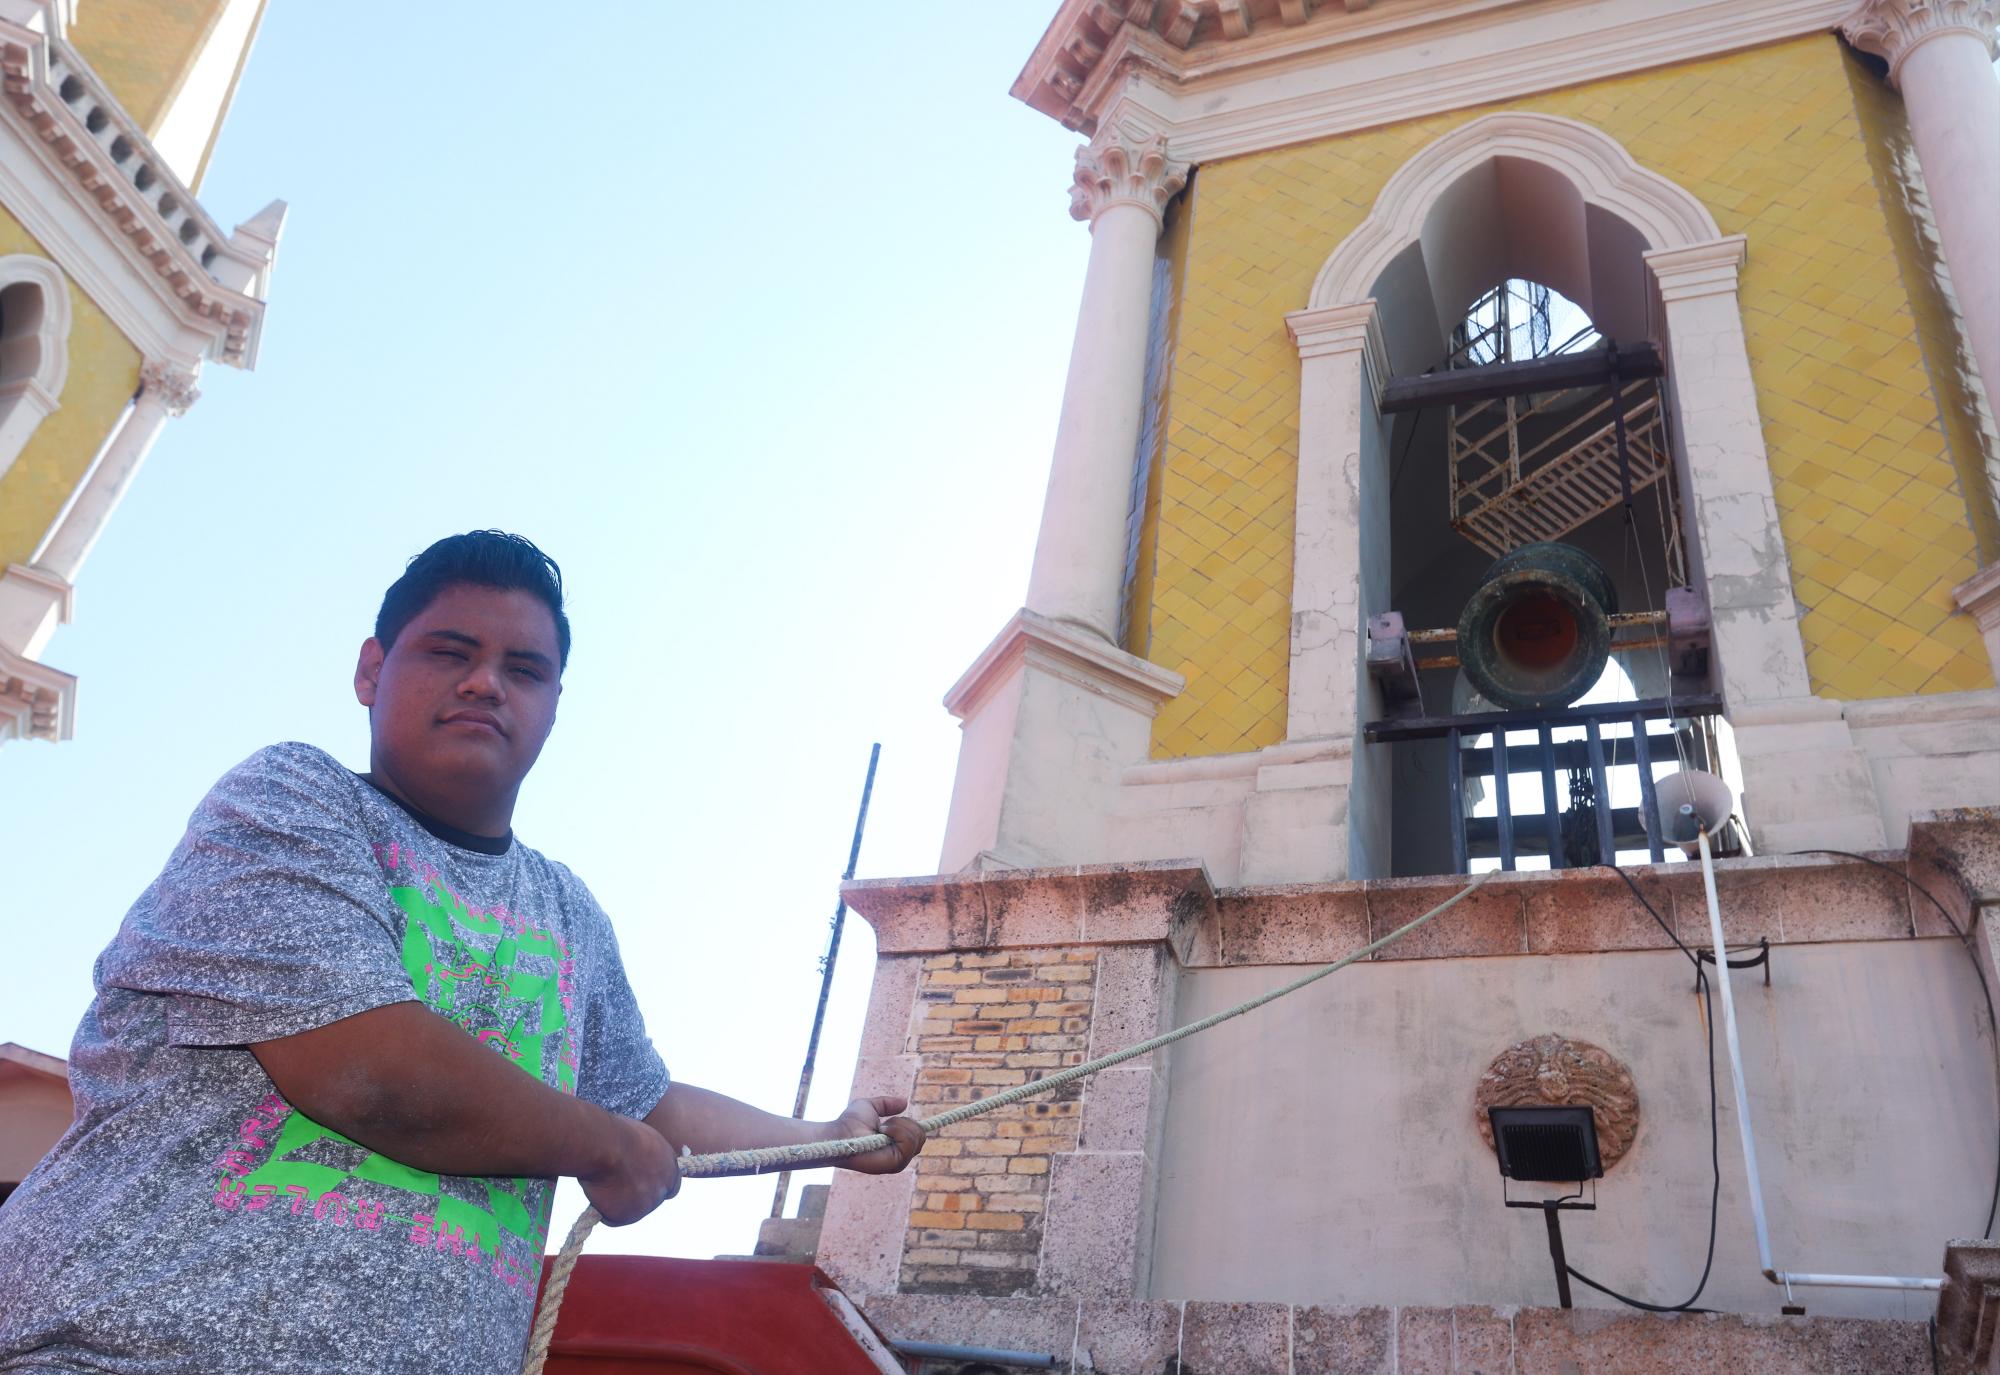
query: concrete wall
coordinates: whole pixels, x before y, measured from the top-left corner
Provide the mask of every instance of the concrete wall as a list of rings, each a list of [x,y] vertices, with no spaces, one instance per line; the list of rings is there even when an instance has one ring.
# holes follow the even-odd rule
[[[1550,1030],[1597,1043],[1627,1063],[1640,1090],[1642,1127],[1630,1154],[1598,1185],[1598,1212],[1570,1214],[1565,1227],[1571,1263],[1609,1285],[1658,1303],[1685,1300],[1702,1268],[1710,1187],[1708,1095],[1700,1014],[1687,961],[1675,952],[1374,962],[1174,1049],[1150,1293],[1155,1299],[1258,1300],[1313,1304],[1552,1304],[1555,1290],[1540,1216],[1504,1207],[1497,1165],[1473,1123],[1473,1090],[1488,1061],[1515,1041]],[[1737,974],[1735,985],[1777,1265],[1819,1271],[1935,1274],[1947,1239],[1979,1234],[1995,1175],[1995,1057],[1979,991],[1962,948],[1945,939],[1790,945],[1776,952],[1770,991],[1754,973]],[[1716,1265],[1701,1303],[1723,1310],[1773,1314],[1783,1297],[1758,1274],[1721,1027],[1716,1028],[1723,1189]],[[1267,966],[1193,969],[1183,975],[1175,1017],[1184,1024],[1295,976],[1296,968]],[[1805,1298],[1815,1313],[1910,1318],[1929,1313],[1930,1297],[1818,1289]],[[1579,1285],[1579,1305],[1610,1303]]]

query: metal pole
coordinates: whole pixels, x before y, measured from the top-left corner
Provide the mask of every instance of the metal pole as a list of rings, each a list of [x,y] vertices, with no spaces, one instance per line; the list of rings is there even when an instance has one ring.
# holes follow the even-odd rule
[[[1722,994],[1727,1048],[1730,1059],[1753,1223],[1762,1273],[1773,1285],[1940,1291],[1942,1278],[1878,1275],[1855,1275],[1778,1271],[1772,1258],[1730,982],[1728,961],[1706,825],[1696,832],[1717,969],[1716,981]],[[1665,829],[1663,818],[1657,829]]]
[[[1542,1205],[1547,1226],[1549,1248],[1557,1279],[1560,1307],[1567,1310],[1573,1307],[1569,1276],[1560,1224],[1560,1209],[1557,1200],[1545,1200]]]
[[[838,902],[831,924],[829,945],[820,962],[821,982],[815,1014],[791,1116],[795,1119],[803,1119],[815,1068],[816,1058],[841,941],[847,908],[843,896]],[[843,883],[852,879],[856,870],[881,748],[878,741],[872,747],[847,864],[842,876]],[[791,1174],[790,1170],[779,1173],[770,1218],[783,1218]]]

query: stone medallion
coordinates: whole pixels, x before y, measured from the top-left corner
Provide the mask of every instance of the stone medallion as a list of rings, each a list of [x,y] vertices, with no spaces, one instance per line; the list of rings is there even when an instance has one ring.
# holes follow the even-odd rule
[[[1490,1148],[1495,1143],[1487,1110],[1491,1107],[1589,1106],[1592,1110],[1602,1165],[1607,1172],[1625,1155],[1636,1137],[1639,1124],[1639,1099],[1631,1072],[1609,1052],[1591,1043],[1549,1033],[1516,1043],[1496,1057],[1483,1072],[1474,1098],[1478,1128]]]

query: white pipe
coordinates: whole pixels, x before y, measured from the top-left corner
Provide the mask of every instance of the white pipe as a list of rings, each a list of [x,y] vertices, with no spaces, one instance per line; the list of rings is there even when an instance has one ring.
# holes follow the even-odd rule
[[[1721,988],[1727,1049],[1729,1055],[1753,1221],[1762,1273],[1774,1284],[1786,1286],[1921,1290],[1941,1290],[1942,1278],[1790,1272],[1776,1270],[1772,1259],[1729,974],[1729,967],[1706,825],[1697,832],[1717,975],[1715,980]]]
[[[1938,1291],[1942,1289],[1945,1281],[1941,1278],[1823,1274],[1788,1272],[1777,1272],[1769,1277],[1776,1283],[1793,1286],[1897,1289]]]
[[[1726,1040],[1738,1113],[1739,1125],[1760,1266],[1767,1278],[1774,1273],[1750,1114],[1731,985],[1728,975],[1729,967],[1705,824],[1698,832],[1707,905],[1719,985],[1722,995]]]

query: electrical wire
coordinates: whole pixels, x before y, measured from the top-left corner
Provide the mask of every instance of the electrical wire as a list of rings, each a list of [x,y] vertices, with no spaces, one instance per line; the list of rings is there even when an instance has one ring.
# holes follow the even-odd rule
[[[2000,1055],[2000,1016],[1996,1016],[1995,1005],[1990,986],[1973,945],[1970,930],[1960,928],[1952,914],[1936,896],[1902,870],[1866,855],[1836,849],[1813,848],[1790,852],[1795,855],[1835,855],[1873,866],[1900,878],[1925,896],[1940,913],[1967,953],[1981,988],[1996,1049],[1996,1055]],[[1991,1239],[1997,1214],[2000,1214],[2000,1147],[1996,1147],[1995,1181],[1985,1224],[1981,1234],[1982,1239]],[[1996,1074],[2000,1076],[2000,1063],[1996,1063]]]
[[[1699,957],[1688,948],[1652,905],[1629,874],[1617,864],[1605,864],[1619,877],[1694,968],[1697,986],[1704,999],[1711,1115],[1711,1154],[1712,1178],[1710,1227],[1704,1268],[1694,1291],[1687,1300],[1675,1305],[1660,1305],[1629,1297],[1593,1279],[1569,1265],[1564,1266],[1571,1278],[1626,1305],[1649,1312],[1710,1312],[1694,1305],[1704,1291],[1712,1271],[1719,1219],[1720,1168],[1719,1157],[1719,1109],[1715,1064],[1713,995],[1711,987]]]

